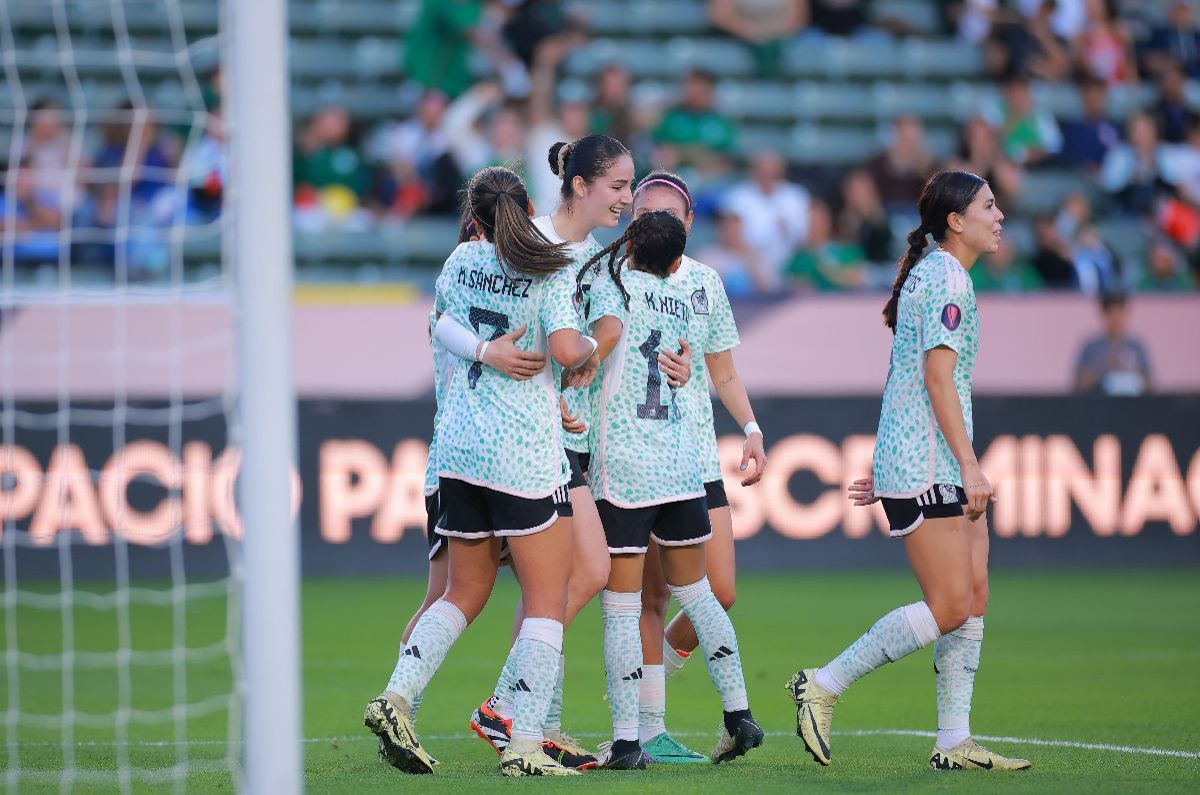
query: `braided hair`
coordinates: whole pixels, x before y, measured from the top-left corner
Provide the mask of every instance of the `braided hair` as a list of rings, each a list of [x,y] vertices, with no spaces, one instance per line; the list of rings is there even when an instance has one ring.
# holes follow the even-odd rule
[[[668,275],[671,267],[683,255],[687,239],[687,232],[681,220],[665,209],[646,213],[633,220],[620,237],[589,260],[577,274],[577,297],[582,297],[582,279],[587,270],[606,258],[609,275],[620,290],[625,308],[629,308],[630,295],[624,286],[620,276],[621,267],[627,260],[631,268],[644,271],[664,279]]]

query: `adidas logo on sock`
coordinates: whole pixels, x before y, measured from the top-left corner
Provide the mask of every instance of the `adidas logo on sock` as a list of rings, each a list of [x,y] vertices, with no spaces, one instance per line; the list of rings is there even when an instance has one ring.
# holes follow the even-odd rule
[[[734,652],[722,644],[709,659],[710,662],[734,655]]]
[[[411,656],[418,660],[422,659],[418,647],[414,646],[407,646],[404,651],[404,656]]]
[[[640,667],[628,675],[621,678],[624,681],[632,681],[639,680],[643,678],[642,668]]]
[[[523,679],[519,679],[511,688],[510,686],[510,691],[515,692],[532,692],[530,687],[525,683]]]

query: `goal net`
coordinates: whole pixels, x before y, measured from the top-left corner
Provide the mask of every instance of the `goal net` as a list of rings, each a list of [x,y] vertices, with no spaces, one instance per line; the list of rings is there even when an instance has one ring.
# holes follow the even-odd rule
[[[243,634],[246,583],[238,474],[246,441],[238,375],[240,315],[235,235],[237,168],[231,168],[227,18],[216,0],[1,0],[0,5],[0,162],[4,165],[0,197],[0,543],[3,742],[0,746],[6,789],[46,786],[138,790],[151,786],[208,790],[244,783],[246,682]]]

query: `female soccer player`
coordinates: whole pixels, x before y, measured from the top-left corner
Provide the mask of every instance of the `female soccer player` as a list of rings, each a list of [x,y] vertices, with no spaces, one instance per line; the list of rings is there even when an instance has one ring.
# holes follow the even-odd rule
[[[549,167],[561,180],[561,201],[554,213],[535,218],[533,223],[549,241],[565,245],[578,270],[602,248],[591,234],[595,228],[613,228],[632,201],[633,161],[625,146],[610,136],[590,135],[571,143],[557,142],[548,152]],[[608,576],[608,558],[601,526],[585,477],[589,456],[590,402],[581,389],[563,388],[563,443],[572,468],[569,492],[573,510],[572,531],[574,540],[565,623],[568,627],[579,611],[603,588]],[[516,682],[515,642],[493,692],[471,715],[470,727],[502,754],[511,730],[514,690]],[[596,758],[561,729],[564,658],[560,662],[560,674],[544,729],[550,750],[562,763],[585,768],[596,765]],[[470,360],[480,341],[472,330],[454,328],[449,317],[439,322],[438,335],[453,334],[452,345]],[[669,351],[660,366],[676,384],[686,382],[689,376],[689,359]],[[595,266],[586,272],[581,300],[575,302],[581,323],[587,315],[587,294],[601,269]],[[522,613],[518,606],[515,624],[519,625]],[[555,379],[561,379],[561,368],[554,368]],[[462,343],[456,338],[466,333]]]
[[[592,292],[593,329],[598,343],[597,356],[603,361],[599,410],[595,420],[591,482],[611,558],[611,573],[600,599],[604,623],[604,650],[608,695],[615,733],[603,767],[632,770],[647,765],[639,741],[638,710],[643,654],[639,628],[644,559],[652,538],[657,544],[667,586],[696,628],[713,683],[721,695],[724,711],[723,730],[711,758],[718,763],[740,756],[762,743],[763,732],[750,713],[736,637],[727,614],[714,595],[705,574],[705,542],[711,537],[700,461],[690,422],[684,418],[675,388],[665,387],[657,361],[662,348],[693,337],[696,307],[694,284],[679,275],[687,233],[682,222],[668,211],[646,212],[632,222],[623,236],[597,256],[590,265],[607,257],[610,279],[599,282]],[[627,245],[625,268],[617,257]]]
[[[437,532],[448,538],[451,547],[447,592],[419,618],[384,692],[367,704],[363,722],[379,737],[385,757],[397,768],[412,773],[432,773],[433,761],[416,738],[409,716],[410,702],[424,689],[452,645],[487,602],[498,566],[493,537],[507,539],[527,610],[516,647],[518,681],[511,740],[501,758],[500,771],[508,776],[578,774],[542,752],[542,727],[554,689],[561,651],[567,572],[545,562],[570,558],[571,536],[562,516],[571,514],[564,489],[570,473],[561,445],[556,390],[547,374],[521,382],[478,365],[455,367],[437,423],[437,455],[441,508]],[[503,331],[525,325],[533,332],[522,340],[522,347],[549,352],[552,359],[568,369],[586,363],[597,348],[594,340],[581,336],[572,302],[574,281],[565,249],[544,239],[528,219],[526,189],[514,172],[494,166],[476,174],[468,186],[468,205],[487,239],[460,244],[447,261],[437,282],[437,309],[473,327]]]
[[[1027,760],[1007,758],[979,746],[970,738],[969,711],[983,633],[983,617],[988,597],[988,534],[985,513],[994,492],[972,449],[971,379],[978,346],[979,322],[969,270],[981,255],[998,250],[1003,216],[986,181],[970,172],[949,170],[929,178],[919,199],[920,225],[908,235],[908,246],[882,316],[895,335],[873,460],[873,478],[855,482],[850,499],[863,506],[881,499],[894,537],[901,538],[925,599],[889,612],[827,666],[800,670],[786,684],[797,708],[797,732],[812,755],[822,766],[831,763],[830,729],[833,710],[841,693],[861,676],[933,643],[939,731],[929,763],[936,769],[1016,770],[1030,767]],[[938,246],[924,257],[927,234]]]
[[[705,545],[707,575],[718,602],[727,612],[735,600],[735,562],[731,515],[719,461],[706,368],[723,404],[746,433],[741,468],[754,467],[741,482],[746,487],[761,480],[766,462],[762,432],[756,423],[748,395],[734,365],[732,349],[740,343],[734,318],[719,273],[685,255],[671,279],[685,282],[692,309],[692,335],[704,357],[696,360],[692,378],[678,393],[684,418],[691,426],[699,451],[712,538]],[[677,672],[699,641],[686,612],[678,613],[664,633],[665,613],[670,597],[655,550],[646,555],[642,588],[643,610],[641,620],[643,663],[639,717],[639,738],[651,761],[662,763],[691,763],[708,761],[707,757],[683,746],[667,732],[665,724],[666,697],[665,678]],[[684,179],[670,172],[656,170],[642,179],[634,192],[633,212],[635,219],[648,212],[665,211],[679,217],[689,235],[694,218],[691,195]]]

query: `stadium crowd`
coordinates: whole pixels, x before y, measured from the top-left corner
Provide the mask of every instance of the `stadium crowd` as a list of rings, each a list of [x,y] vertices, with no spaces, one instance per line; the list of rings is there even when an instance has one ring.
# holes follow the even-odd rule
[[[1009,216],[1029,215],[1018,202],[1029,177],[1047,169],[1077,175],[1087,189],[1070,193],[1055,209],[1032,216],[1033,241],[1021,248],[1009,242],[972,273],[979,291],[1080,290],[1089,293],[1193,290],[1200,265],[1200,85],[1200,30],[1190,0],[1144,3],[1107,0],[958,0],[938,2],[940,33],[978,46],[1000,98],[963,122],[950,156],[935,156],[920,114],[901,114],[893,120],[889,142],[872,157],[850,167],[790,163],[785,153],[745,145],[738,119],[718,109],[716,74],[692,68],[667,96],[639,93],[629,69],[614,60],[596,71],[587,95],[563,91],[563,63],[590,40],[587,17],[559,0],[420,0],[402,48],[402,72],[417,97],[412,114],[365,126],[340,104],[328,104],[294,123],[295,224],[299,232],[364,231],[402,223],[415,216],[453,216],[467,175],[488,164],[518,164],[540,212],[554,205],[558,181],[543,165],[549,144],[599,131],[627,142],[642,173],[656,167],[678,170],[697,188],[697,212],[711,232],[696,256],[721,271],[732,297],[868,289],[886,286],[923,181],[941,166],[963,167],[987,177]],[[50,98],[33,105],[14,173],[5,179],[2,224],[15,224],[18,260],[58,259],[63,228],[71,227],[72,260],[108,267],[121,260],[132,278],[155,278],[170,259],[160,230],[182,223],[210,224],[219,212],[225,167],[221,152],[219,76],[214,76],[209,95],[212,122],[202,131],[156,122],[152,113],[124,105],[101,126],[98,146],[76,156],[63,109]],[[844,37],[876,42],[917,35],[901,18],[873,15],[870,0],[709,0],[708,33],[740,40],[751,54],[756,76],[772,76],[787,46]],[[1081,102],[1076,118],[1057,118],[1038,104],[1036,84],[1074,84]],[[1103,222],[1121,218],[1138,220],[1147,240],[1133,258],[1119,254],[1101,232]],[[1110,93],[1136,84],[1154,86],[1154,100],[1117,120],[1110,112]],[[126,196],[116,177],[134,175]],[[128,249],[113,243],[122,228]]]

